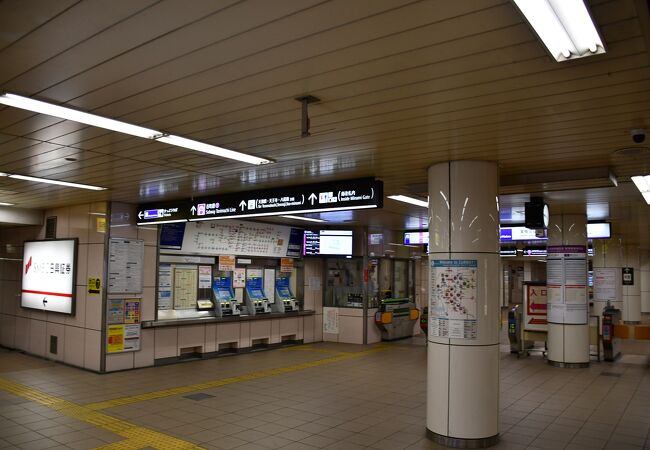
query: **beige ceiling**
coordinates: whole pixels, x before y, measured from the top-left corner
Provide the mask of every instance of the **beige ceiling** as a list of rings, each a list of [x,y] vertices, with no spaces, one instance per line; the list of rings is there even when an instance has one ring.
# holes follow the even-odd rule
[[[643,152],[612,152],[632,146],[629,129],[650,126],[649,17],[645,0],[591,0],[589,4],[607,47],[607,54],[559,64],[552,60],[510,1],[280,0],[159,0],[2,0],[0,6],[0,89],[70,106],[277,160],[270,166],[255,167],[7,107],[0,108],[0,171],[106,186],[110,190],[100,193],[0,178],[0,199],[31,209],[109,199],[132,203],[372,175],[384,180],[386,193],[422,192],[429,164],[452,159],[484,159],[498,161],[503,176],[594,167],[610,167],[621,182],[618,188],[590,188],[588,184],[565,183],[561,191],[549,190],[545,195],[554,211],[604,210],[630,242],[650,246],[647,206],[629,182],[629,176],[650,170],[650,157]],[[387,200],[383,211],[328,216],[335,223],[354,221],[397,229],[426,227],[426,211]],[[307,93],[323,99],[310,107],[312,137],[300,138],[300,104],[293,99]],[[504,194],[503,204],[520,207],[529,195]]]

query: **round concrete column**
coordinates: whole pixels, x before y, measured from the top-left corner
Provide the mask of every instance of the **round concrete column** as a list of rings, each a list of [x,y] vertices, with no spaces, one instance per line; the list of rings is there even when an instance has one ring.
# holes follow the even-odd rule
[[[587,215],[553,215],[550,219],[548,230],[547,280],[548,360],[551,365],[562,367],[585,367],[589,365],[589,333],[587,287],[586,231]]]
[[[624,265],[622,269],[627,272],[627,280],[625,274],[622,274],[622,283],[623,305],[622,318],[625,323],[632,324],[636,324],[640,323],[641,317],[640,261],[640,258],[638,246],[634,246],[626,245],[623,250],[624,254]]]
[[[429,205],[429,324],[428,328],[427,429],[429,436],[439,444],[460,448],[480,448],[494,445],[498,440],[499,356],[499,257],[498,169],[496,163],[479,161],[454,161],[434,165],[428,169]]]
[[[643,313],[650,313],[650,252],[646,250],[641,252],[640,259],[640,275],[639,273],[640,285],[641,311]]]

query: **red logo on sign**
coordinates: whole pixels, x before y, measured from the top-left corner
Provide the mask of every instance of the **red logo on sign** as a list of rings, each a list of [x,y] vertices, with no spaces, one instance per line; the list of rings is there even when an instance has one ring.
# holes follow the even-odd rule
[[[30,256],[29,260],[26,265],[25,268],[25,275],[28,272],[32,264],[32,257]]]

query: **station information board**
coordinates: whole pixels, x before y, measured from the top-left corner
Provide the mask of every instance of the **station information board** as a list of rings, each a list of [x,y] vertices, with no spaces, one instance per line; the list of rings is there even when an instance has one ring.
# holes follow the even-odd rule
[[[383,182],[372,178],[356,179],[306,185],[213,195],[190,200],[140,205],[137,212],[137,221],[138,225],[190,220],[194,221],[229,218],[235,218],[326,211],[371,208],[381,208],[383,204]]]

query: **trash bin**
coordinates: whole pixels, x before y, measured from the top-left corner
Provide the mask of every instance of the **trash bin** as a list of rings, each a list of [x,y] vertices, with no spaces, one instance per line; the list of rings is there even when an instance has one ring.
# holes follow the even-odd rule
[[[602,330],[603,354],[605,361],[614,361],[620,354],[619,345],[621,339],[615,336],[615,328],[621,319],[622,315],[620,310],[612,306],[608,306],[603,309]]]

